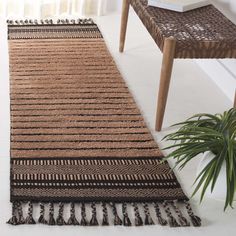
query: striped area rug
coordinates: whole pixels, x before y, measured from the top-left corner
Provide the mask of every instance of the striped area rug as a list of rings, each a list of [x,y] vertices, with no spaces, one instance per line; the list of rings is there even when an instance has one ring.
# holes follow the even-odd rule
[[[10,63],[11,135],[11,190],[12,216],[8,223],[13,225],[41,223],[51,225],[114,225],[135,226],[157,224],[175,226],[189,226],[191,221],[194,226],[200,226],[200,220],[192,211],[191,207],[174,174],[170,169],[167,162],[162,161],[163,156],[148,129],[139,111],[106,46],[102,36],[96,24],[90,19],[76,21],[60,20],[56,23],[52,21],[24,21],[8,22],[9,53]]]

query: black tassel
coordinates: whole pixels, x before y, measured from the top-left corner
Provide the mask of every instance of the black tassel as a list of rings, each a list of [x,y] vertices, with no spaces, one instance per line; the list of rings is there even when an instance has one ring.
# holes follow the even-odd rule
[[[28,215],[25,220],[25,223],[28,224],[36,224],[35,220],[33,218],[33,206],[32,202],[29,202],[28,205]]]
[[[90,221],[90,224],[88,225],[93,226],[98,226],[99,225],[97,219],[96,204],[94,203],[91,204],[92,212],[92,217]]]
[[[143,225],[143,221],[140,215],[139,209],[137,204],[135,203],[133,203],[134,210],[135,216],[135,226],[142,226]]]
[[[117,209],[115,203],[111,203],[112,210],[114,217],[114,225],[122,225],[122,221],[118,214]]]
[[[82,203],[81,208],[81,221],[80,225],[85,226],[89,225],[88,224],[87,220],[86,219],[86,210],[85,205],[86,204]]]
[[[18,223],[19,224],[25,224],[25,220],[23,216],[22,204],[23,203],[19,202],[17,204],[18,218],[19,216]]]
[[[126,226],[131,226],[132,225],[130,220],[128,216],[127,209],[127,205],[128,204],[124,203],[122,205],[123,221],[123,225]]]
[[[169,222],[170,227],[180,227],[180,226],[176,220],[173,216],[170,209],[168,205],[168,203],[169,202],[165,201],[163,202],[163,206],[167,215],[168,219],[168,224]]]
[[[12,20],[8,20],[6,21],[8,25],[10,25],[14,24],[14,21]]]
[[[66,221],[65,223],[63,216],[64,210],[64,204],[60,202],[59,205],[59,207],[58,216],[56,220],[56,224],[60,226],[65,225],[66,225]]]
[[[39,223],[43,224],[47,224],[48,223],[45,218],[45,207],[43,203],[40,203],[40,216],[38,220]]]
[[[143,205],[144,208],[145,218],[144,224],[147,225],[154,225],[154,222],[152,218],[151,217],[148,205],[149,204],[145,203]]]
[[[76,220],[75,211],[75,205],[72,201],[71,206],[70,213],[70,217],[67,222],[67,225],[79,225],[79,223],[77,219]]]
[[[165,220],[162,216],[159,205],[157,204],[159,203],[155,203],[154,206],[156,214],[158,221],[159,224],[163,226],[167,225],[167,220]]]
[[[192,209],[191,206],[188,201],[184,201],[187,211],[193,225],[193,226],[197,227],[201,226],[201,221],[200,217],[199,217],[194,214]]]
[[[194,215],[190,216],[191,221],[193,225],[193,226],[198,227],[202,226],[201,225],[201,221],[200,217],[196,216],[197,215]]]
[[[108,226],[109,225],[108,216],[108,212],[107,208],[106,203],[102,203],[103,213],[103,218],[102,225],[104,226]]]
[[[12,205],[12,217],[6,222],[9,224],[14,225],[18,225],[18,220],[16,215],[16,211],[17,205],[16,207],[16,202],[13,202]]]
[[[56,223],[54,217],[54,204],[53,203],[49,203],[49,216],[48,225],[55,225]]]
[[[183,215],[179,208],[177,207],[176,202],[172,201],[171,204],[176,213],[178,217],[179,222],[181,225],[182,226],[187,227],[185,226],[190,226],[190,224],[187,220]]]

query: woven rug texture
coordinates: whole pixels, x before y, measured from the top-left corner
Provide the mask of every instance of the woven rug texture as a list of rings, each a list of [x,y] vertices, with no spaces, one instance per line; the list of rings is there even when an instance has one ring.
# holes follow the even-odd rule
[[[163,155],[147,127],[131,94],[107,48],[101,33],[96,24],[90,18],[76,21],[60,20],[56,23],[50,20],[42,21],[8,21],[10,73],[11,129],[11,173],[10,177],[12,210],[12,216],[8,222],[13,225],[41,223],[51,225],[114,225],[135,226],[157,224],[175,226],[189,226],[191,221],[195,227],[201,224],[200,218],[195,215],[173,172],[166,161],[163,161]],[[70,209],[69,214],[65,213],[65,209]]]

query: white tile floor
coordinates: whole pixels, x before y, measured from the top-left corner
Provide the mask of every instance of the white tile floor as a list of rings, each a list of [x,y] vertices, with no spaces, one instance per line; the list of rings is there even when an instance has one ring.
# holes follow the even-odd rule
[[[207,112],[212,113],[221,112],[231,107],[231,103],[214,84],[197,66],[194,61],[186,60],[180,60],[175,62],[173,73],[173,78],[170,90],[163,131],[159,133],[154,132],[154,124],[157,92],[159,79],[161,60],[161,54],[152,40],[136,16],[132,13],[130,18],[125,52],[122,54],[118,53],[119,24],[120,16],[115,14],[97,19],[98,24],[113,56],[137,102],[156,139],[162,147],[167,143],[160,143],[163,136],[172,129],[168,128],[173,123],[181,121],[198,112]],[[1,74],[0,81],[0,169],[0,234],[6,236],[12,236],[17,234],[26,236],[31,235],[49,235],[54,234],[58,236],[67,235],[84,235],[88,236],[93,235],[112,236],[136,234],[137,236],[148,235],[176,236],[199,235],[216,236],[224,234],[230,236],[235,235],[236,229],[235,221],[236,215],[235,210],[229,210],[223,214],[223,202],[207,199],[199,206],[196,197],[192,201],[194,207],[203,220],[203,227],[199,228],[182,228],[174,229],[159,226],[135,228],[111,227],[88,228],[78,227],[51,227],[38,225],[34,226],[25,226],[13,227],[4,223],[10,215],[9,192],[9,96],[8,60],[7,47],[6,26],[1,19],[0,28],[0,70]],[[183,187],[185,192],[190,196],[192,190],[191,186],[195,176],[196,166],[198,162],[197,159],[182,172],[176,172],[177,176]]]

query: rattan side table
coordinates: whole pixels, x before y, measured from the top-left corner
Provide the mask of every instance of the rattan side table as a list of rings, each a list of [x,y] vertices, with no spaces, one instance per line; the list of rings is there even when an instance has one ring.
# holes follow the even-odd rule
[[[160,49],[163,53],[163,57],[157,106],[156,125],[156,130],[161,131],[165,111],[174,59],[179,58],[236,58],[236,26],[212,5],[207,6],[183,13],[176,12],[149,6],[147,4],[147,0],[123,0],[123,6],[121,23],[120,44],[120,52],[123,52],[124,48],[129,10],[131,5],[143,23]],[[236,95],[234,105],[236,108]]]

